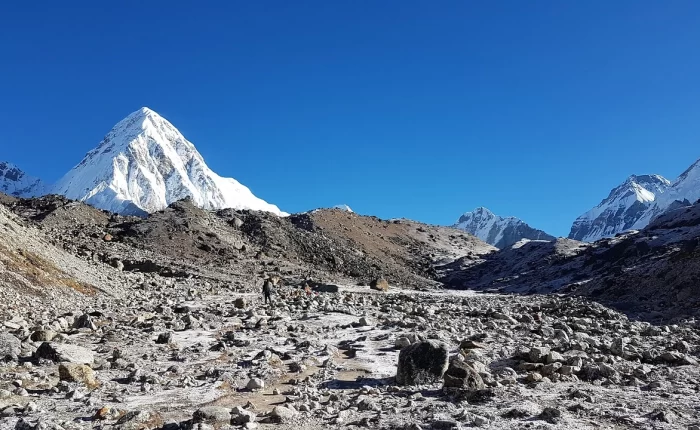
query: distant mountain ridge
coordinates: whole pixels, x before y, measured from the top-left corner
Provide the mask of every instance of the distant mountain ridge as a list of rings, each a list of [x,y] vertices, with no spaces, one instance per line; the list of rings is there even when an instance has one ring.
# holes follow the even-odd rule
[[[656,218],[674,209],[690,206],[700,199],[700,159],[694,163],[672,182],[659,175],[632,175],[622,184],[611,191],[610,195],[597,206],[579,217],[573,223],[569,238],[589,242],[598,240],[605,237],[610,237],[627,230],[639,230],[647,226]]]
[[[608,196],[598,205],[576,219],[572,226],[569,238],[581,241],[591,242],[606,237],[613,236],[620,232],[633,228],[644,221],[658,197],[666,191],[672,183],[660,175],[631,175],[623,183],[612,190]]]
[[[504,217],[498,216],[486,208],[480,207],[473,211],[463,214],[452,227],[465,231],[494,246],[501,249],[508,247],[518,242],[523,239],[536,240],[544,240],[549,241],[557,239],[541,230],[535,229],[516,217]]]
[[[28,198],[43,195],[47,190],[46,184],[40,179],[27,174],[16,166],[10,163],[0,161],[0,192],[16,197]]]

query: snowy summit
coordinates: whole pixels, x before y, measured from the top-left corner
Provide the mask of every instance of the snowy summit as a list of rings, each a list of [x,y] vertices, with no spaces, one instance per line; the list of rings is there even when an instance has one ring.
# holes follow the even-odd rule
[[[45,185],[40,179],[30,176],[13,164],[6,162],[0,162],[0,192],[17,197],[28,198],[40,196],[45,192]]]
[[[556,239],[542,230],[535,229],[531,227],[523,221],[515,217],[504,217],[498,216],[486,208],[480,207],[471,212],[468,212],[462,215],[453,227],[465,231],[494,246],[501,249],[508,247],[518,242],[523,239],[536,240],[544,240],[548,241]]]
[[[169,122],[151,109],[144,107],[133,113],[118,123],[104,138],[98,147],[87,153],[83,160],[63,177],[53,188],[53,192],[113,212],[125,214],[142,214],[161,210],[176,201],[189,197],[196,205],[205,209],[219,209],[226,208],[260,210],[286,216],[279,208],[256,197],[248,188],[231,178],[222,178],[211,170],[195,147]]]
[[[659,175],[632,175],[623,183],[611,191],[607,198],[594,208],[579,217],[574,221],[569,238],[581,241],[591,242],[605,237],[609,237],[626,230],[645,227],[649,222],[652,210],[657,199],[664,194],[671,184],[667,179]]]

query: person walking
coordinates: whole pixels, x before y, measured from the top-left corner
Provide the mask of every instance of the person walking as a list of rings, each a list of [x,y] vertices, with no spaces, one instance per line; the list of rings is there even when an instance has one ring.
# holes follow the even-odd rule
[[[271,306],[272,305],[271,294],[272,294],[273,284],[270,278],[266,278],[263,285],[262,292],[264,296],[264,303],[266,304],[269,302]]]

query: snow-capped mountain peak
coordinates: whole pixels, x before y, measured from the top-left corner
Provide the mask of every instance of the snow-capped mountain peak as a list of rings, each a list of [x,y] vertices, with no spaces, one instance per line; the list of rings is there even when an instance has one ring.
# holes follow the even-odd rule
[[[206,209],[228,208],[261,210],[286,215],[276,207],[254,196],[248,188],[231,178],[222,178],[211,170],[193,144],[184,137],[171,123],[149,108],[144,107],[134,112],[116,124],[95,149],[88,152],[82,161],[63,177],[54,187],[54,192],[116,213],[144,214],[163,209],[174,202],[189,197],[196,205]]]
[[[17,197],[29,198],[42,195],[45,191],[45,185],[40,179],[30,176],[13,164],[0,161],[0,192]]]
[[[514,244],[522,239],[539,240],[554,240],[555,238],[540,230],[534,229],[521,220],[515,217],[504,217],[498,216],[485,207],[478,207],[473,211],[465,213],[461,216],[453,227],[470,233],[484,241],[499,248],[504,248]]]
[[[595,207],[579,217],[575,220],[568,238],[583,241],[594,241],[604,237],[609,237],[623,231],[635,228],[641,223],[647,224],[648,220],[644,221],[649,215],[650,209],[658,198],[663,195],[670,185],[670,181],[659,175],[631,175],[623,183],[612,190],[608,196]]]

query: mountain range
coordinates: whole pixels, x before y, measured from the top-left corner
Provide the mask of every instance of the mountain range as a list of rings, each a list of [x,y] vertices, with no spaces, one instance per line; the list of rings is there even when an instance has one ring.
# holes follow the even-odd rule
[[[505,248],[514,244],[523,239],[536,240],[553,240],[556,238],[542,231],[531,227],[523,221],[515,217],[504,217],[498,216],[486,208],[480,207],[473,211],[465,213],[461,216],[453,227],[465,231],[498,248]]]
[[[14,196],[27,198],[50,194],[59,194],[118,214],[143,215],[164,209],[174,202],[187,198],[203,209],[248,209],[270,212],[280,216],[288,215],[277,207],[257,197],[246,187],[234,179],[221,177],[210,169],[197,149],[171,123],[149,108],[144,107],[134,112],[116,124],[95,148],[87,153],[84,158],[55,184],[49,185],[7,162],[0,162],[0,192]],[[638,230],[648,225],[658,216],[676,208],[687,206],[700,199],[700,159],[674,180],[670,181],[659,175],[631,175],[595,207],[580,216],[574,221],[568,237],[580,241],[591,242],[629,230]],[[498,248],[506,248],[522,240],[555,240],[554,236],[530,226],[519,218],[498,216],[485,208],[481,207],[462,215],[452,227],[465,231]],[[343,210],[352,211],[345,205],[339,205]]]

